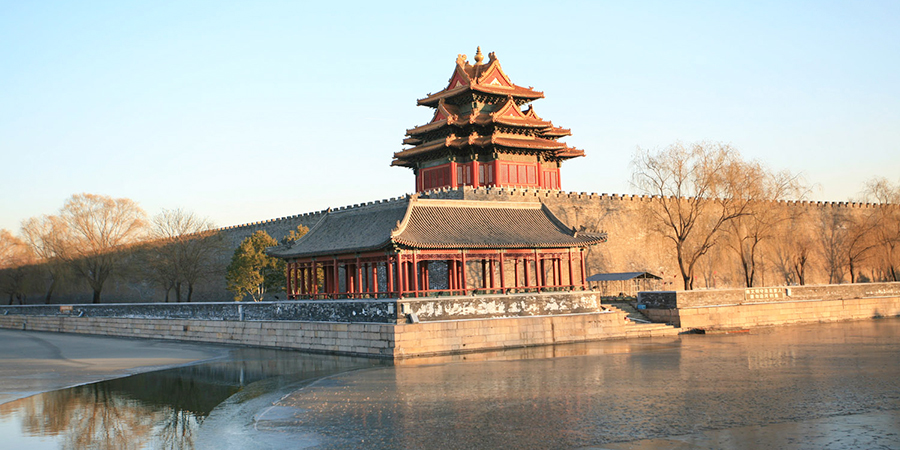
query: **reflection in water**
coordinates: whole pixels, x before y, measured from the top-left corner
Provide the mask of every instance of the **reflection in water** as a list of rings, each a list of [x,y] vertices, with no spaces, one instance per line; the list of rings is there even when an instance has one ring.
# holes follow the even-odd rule
[[[759,448],[754,442],[777,448],[791,443],[763,437],[769,433],[795,434],[795,449],[807,438],[830,443],[835,436],[844,435],[843,447],[866,448],[886,436],[890,446],[900,445],[900,425],[882,426],[875,432],[853,429],[854,417],[871,424],[891,421],[900,406],[900,318],[883,320],[757,330],[750,334],[734,335],[685,336],[669,340],[638,340],[613,343],[594,343],[568,349],[575,357],[517,360],[508,352],[499,360],[396,367],[335,375],[295,391],[277,404],[282,408],[295,408],[294,421],[280,420],[279,431],[303,434],[316,433],[320,448],[589,448],[627,442],[644,442],[628,448],[672,448],[675,436],[706,436],[716,430],[722,430],[711,445],[689,448]],[[866,432],[871,440],[847,445]]]
[[[196,433],[201,423],[215,407],[228,398],[262,380],[266,380],[266,388],[281,388],[324,376],[356,368],[373,366],[379,362],[357,358],[321,356],[262,349],[239,349],[226,360],[143,374],[41,394],[0,405],[0,422],[20,421],[22,435],[21,442],[34,450],[34,445],[43,445],[47,448],[80,449],[128,449],[151,448],[180,449],[193,448]],[[31,443],[28,436],[42,438]]]

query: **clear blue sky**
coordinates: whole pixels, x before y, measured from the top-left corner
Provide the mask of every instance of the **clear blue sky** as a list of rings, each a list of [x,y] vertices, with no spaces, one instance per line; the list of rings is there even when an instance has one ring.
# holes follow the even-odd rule
[[[900,181],[900,2],[755,1],[739,2],[338,2],[111,1],[59,2],[4,0],[0,2],[0,227],[16,231],[24,218],[54,212],[74,193],[85,192],[132,198],[152,215],[164,208],[185,208],[226,226],[401,195],[414,189],[412,171],[389,166],[393,152],[399,150],[406,129],[430,121],[430,109],[416,106],[415,100],[445,87],[458,53],[495,52],[512,82],[544,91],[547,97],[534,103],[539,115],[573,131],[566,143],[585,150],[587,156],[563,164],[564,190],[631,194],[629,163],[637,146],[656,149],[677,141],[713,140],[732,143],[749,159],[759,159],[776,169],[791,169],[818,186],[813,199],[844,200],[859,193],[865,180],[878,176]]]

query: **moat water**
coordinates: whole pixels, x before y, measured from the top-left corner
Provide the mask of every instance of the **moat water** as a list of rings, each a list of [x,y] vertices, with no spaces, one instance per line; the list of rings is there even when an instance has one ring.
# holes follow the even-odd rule
[[[900,318],[764,329],[739,334],[689,335],[673,338],[600,342],[418,360],[392,366],[371,360],[252,349],[235,350],[227,360],[150,373],[41,394],[0,405],[0,449],[241,448],[574,448],[607,449],[900,448]]]

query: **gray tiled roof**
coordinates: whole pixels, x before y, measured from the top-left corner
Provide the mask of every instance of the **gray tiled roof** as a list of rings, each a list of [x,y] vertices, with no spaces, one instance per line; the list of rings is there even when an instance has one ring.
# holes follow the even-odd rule
[[[637,278],[656,279],[661,279],[661,278],[648,272],[626,272],[622,273],[604,273],[592,275],[586,279],[590,282],[607,281],[620,281],[629,280]]]
[[[539,203],[483,202],[451,200],[416,200],[413,204],[408,218],[394,234],[393,241],[409,247],[430,249],[445,248],[544,248],[579,247],[604,242],[607,235],[599,233],[575,233],[561,222],[545,207]]]
[[[270,249],[269,254],[278,257],[304,257],[370,251],[383,248],[391,243],[391,232],[405,216],[409,202],[405,199],[338,210],[329,211],[304,236],[289,247],[280,246]]]
[[[423,249],[544,248],[582,247],[607,241],[605,233],[576,233],[561,222],[545,207],[539,203],[490,202],[477,201],[440,200],[410,198],[396,201],[329,212],[301,239],[289,248],[280,247],[269,250],[271,255],[286,258],[305,257],[370,251],[385,248],[392,244]]]

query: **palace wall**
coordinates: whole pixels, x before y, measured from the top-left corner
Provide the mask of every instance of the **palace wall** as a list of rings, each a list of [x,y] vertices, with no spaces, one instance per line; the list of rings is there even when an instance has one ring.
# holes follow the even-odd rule
[[[647,271],[662,277],[662,289],[681,290],[682,283],[671,241],[656,232],[648,220],[647,210],[655,198],[646,196],[564,192],[551,190],[465,187],[458,189],[440,189],[419,194],[423,198],[479,200],[490,201],[541,202],[569,226],[606,231],[609,236],[608,242],[589,248],[586,257],[586,274],[617,272]],[[298,226],[313,227],[326,211],[318,211],[219,229],[226,245],[217,258],[221,274],[195,287],[193,300],[199,302],[225,302],[233,300],[232,294],[225,289],[224,270],[240,242],[258,230],[263,230],[276,239],[280,239]],[[819,247],[816,229],[825,213],[838,211],[849,216],[860,215],[880,205],[840,202],[778,202],[771,206],[787,213],[804,214],[806,218],[801,230],[812,242],[806,284],[826,284],[829,280]],[[720,242],[700,263],[696,270],[695,289],[722,288],[744,286],[737,259],[724,242]],[[148,283],[138,283],[127,277],[111,277],[104,287],[102,297],[103,303],[162,302],[165,294],[161,289]],[[51,303],[58,304],[91,302],[91,291],[83,282],[71,281],[55,292]],[[763,246],[757,285],[782,285],[786,281],[772,260],[768,247]],[[38,288],[28,294],[28,303],[40,303],[44,293]],[[266,296],[266,300],[284,300],[283,294],[274,293]],[[352,205],[337,209],[353,208],[360,205]],[[789,234],[796,235],[799,230],[794,230]],[[436,274],[442,270],[436,266]]]

